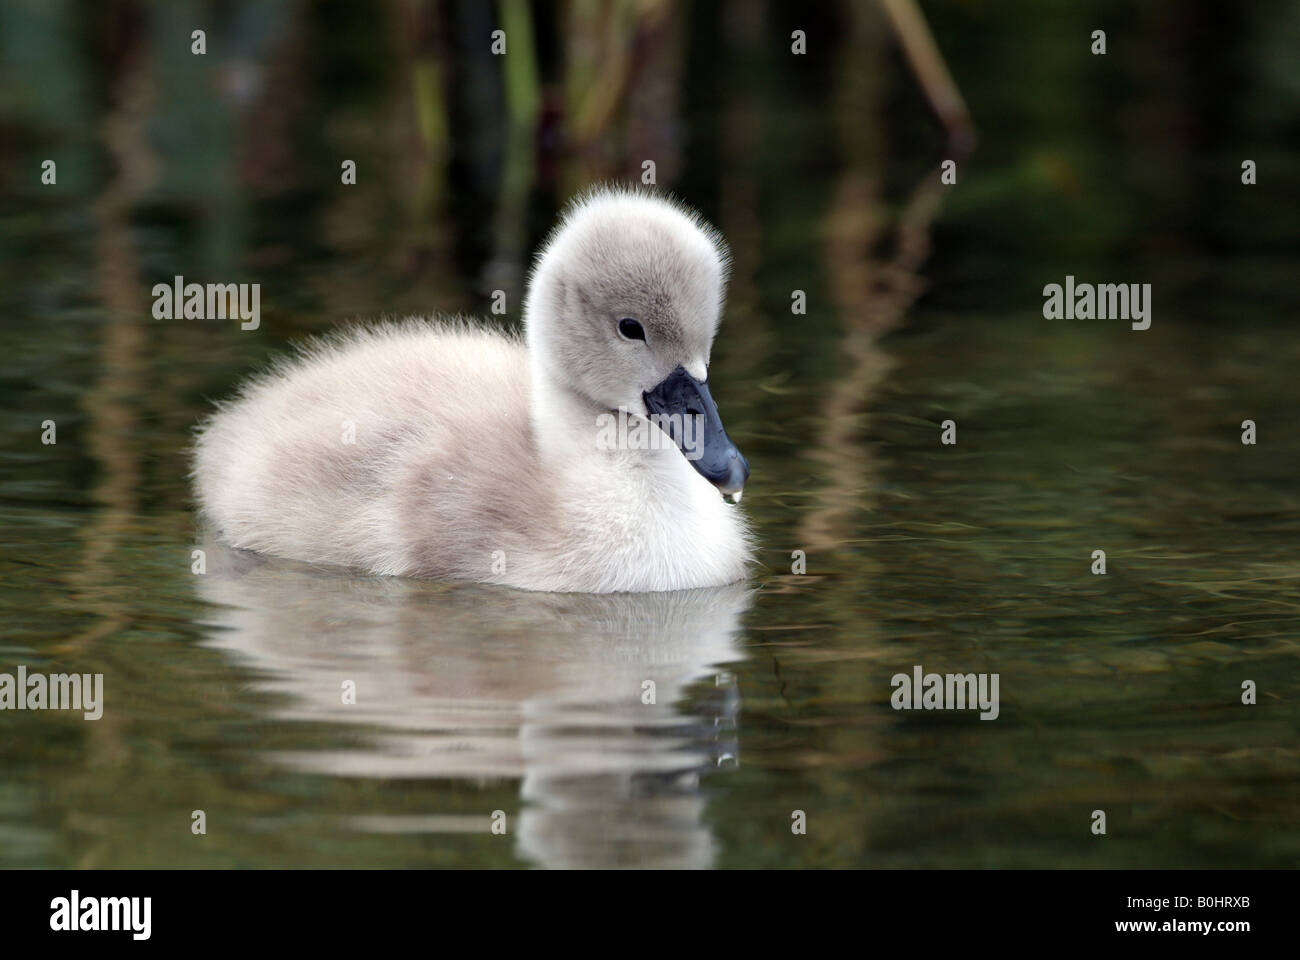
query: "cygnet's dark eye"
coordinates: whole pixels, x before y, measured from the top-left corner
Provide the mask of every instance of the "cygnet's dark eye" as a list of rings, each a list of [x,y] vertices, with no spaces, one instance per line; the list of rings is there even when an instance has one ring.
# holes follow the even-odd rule
[[[618,329],[621,335],[630,340],[645,340],[645,332],[641,324],[633,318],[622,318],[618,324]]]

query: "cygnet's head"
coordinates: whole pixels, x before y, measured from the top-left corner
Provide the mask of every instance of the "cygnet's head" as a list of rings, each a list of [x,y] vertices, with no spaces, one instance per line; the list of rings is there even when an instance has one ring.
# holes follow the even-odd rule
[[[647,416],[669,434],[695,469],[724,493],[738,496],[748,476],[748,463],[727,436],[707,385],[711,349],[723,308],[729,256],[721,236],[695,213],[649,192],[600,189],[574,201],[538,255],[530,282],[525,309],[527,337],[536,376],[579,395],[601,410]]]

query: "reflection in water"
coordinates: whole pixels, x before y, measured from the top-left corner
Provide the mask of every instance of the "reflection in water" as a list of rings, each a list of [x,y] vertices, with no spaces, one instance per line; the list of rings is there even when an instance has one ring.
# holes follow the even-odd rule
[[[231,653],[264,675],[260,687],[283,697],[275,715],[289,719],[348,723],[372,735],[350,749],[278,754],[275,759],[298,770],[343,777],[463,779],[522,778],[523,814],[509,820],[519,857],[539,865],[557,867],[631,866],[706,867],[714,863],[714,840],[703,819],[700,773],[737,763],[736,724],[739,702],[734,681],[714,667],[741,657],[734,639],[752,594],[744,585],[674,593],[595,595],[531,593],[477,585],[366,578],[262,557],[207,544],[207,575],[197,578],[202,598],[216,606],[206,619],[211,645]],[[489,828],[487,809],[480,825],[447,818],[363,818],[350,822],[351,829],[389,831]],[[688,716],[679,707],[689,684],[710,677],[715,691]],[[356,704],[343,704],[343,683],[356,684]],[[654,704],[642,703],[646,682],[654,682]]]

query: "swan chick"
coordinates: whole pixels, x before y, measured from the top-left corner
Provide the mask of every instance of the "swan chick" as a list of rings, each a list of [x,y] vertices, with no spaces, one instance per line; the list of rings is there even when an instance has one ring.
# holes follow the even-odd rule
[[[204,521],[232,546],[301,561],[358,568],[377,575],[466,580],[557,592],[663,591],[723,585],[743,579],[752,557],[751,537],[738,504],[750,468],[726,432],[709,386],[709,361],[724,302],[729,257],[721,236],[689,209],[649,192],[605,189],[590,192],[570,205],[536,257],[525,299],[522,338],[460,318],[412,319],[366,326],[313,341],[247,384],[198,428],[193,468],[196,496]]]

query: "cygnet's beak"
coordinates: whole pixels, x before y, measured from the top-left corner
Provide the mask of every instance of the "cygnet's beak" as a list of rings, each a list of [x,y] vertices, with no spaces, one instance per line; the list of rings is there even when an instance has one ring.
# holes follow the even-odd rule
[[[706,383],[691,376],[684,367],[679,366],[664,380],[642,396],[653,421],[670,436],[695,469],[735,503],[739,502],[744,485],[749,475],[749,464],[728,436]]]

